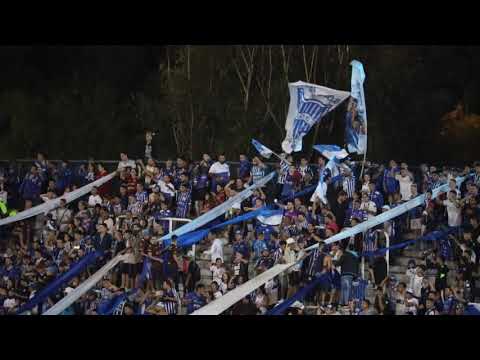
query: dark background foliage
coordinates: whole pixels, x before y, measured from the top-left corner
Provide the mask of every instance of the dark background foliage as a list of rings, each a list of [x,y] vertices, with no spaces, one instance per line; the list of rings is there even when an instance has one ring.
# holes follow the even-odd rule
[[[202,152],[224,152],[236,161],[239,151],[254,153],[249,141],[253,136],[275,150],[280,150],[289,100],[287,83],[301,80],[339,89],[350,90],[350,60],[358,58],[364,65],[367,76],[365,87],[368,118],[369,144],[368,159],[375,160],[397,159],[418,163],[424,161],[446,161],[452,163],[477,157],[474,149],[480,133],[477,129],[468,129],[461,134],[441,136],[441,117],[462,102],[466,113],[480,113],[480,48],[472,46],[362,46],[358,45],[304,46],[241,46],[2,46],[0,50],[0,159],[30,158],[33,151],[42,150],[51,158],[85,159],[89,156],[102,159],[117,158],[120,151],[128,151],[136,157],[141,156],[145,128],[159,130],[154,157],[163,159],[178,154],[196,158]],[[343,144],[345,104],[327,116],[303,141],[306,155],[312,154],[311,145],[318,143]]]

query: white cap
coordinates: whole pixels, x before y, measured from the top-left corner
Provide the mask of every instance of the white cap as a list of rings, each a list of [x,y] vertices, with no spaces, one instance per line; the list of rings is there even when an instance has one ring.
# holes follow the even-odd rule
[[[292,238],[288,238],[286,241],[287,246],[288,245],[296,243],[294,242],[296,241]]]
[[[63,291],[67,294],[71,293],[70,292],[74,290],[74,288],[70,287],[68,287]]]
[[[390,206],[386,205],[385,204],[382,208],[382,209],[389,210],[390,210]]]

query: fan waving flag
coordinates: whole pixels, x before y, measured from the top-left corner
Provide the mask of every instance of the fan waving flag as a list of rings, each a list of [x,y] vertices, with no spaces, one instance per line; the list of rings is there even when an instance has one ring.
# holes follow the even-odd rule
[[[352,66],[351,89],[351,97],[349,102],[345,121],[346,125],[345,141],[347,145],[347,149],[350,153],[365,154],[367,146],[367,116],[363,84],[366,77],[362,63],[356,60],[353,60],[350,65]]]
[[[336,157],[332,157],[328,162],[324,171],[322,171],[317,187],[310,200],[313,203],[317,197],[325,204],[327,204],[326,194],[327,192],[327,185],[325,175],[329,172],[332,177],[338,176],[339,172],[339,161]]]
[[[260,154],[263,157],[269,159],[273,153],[274,152],[256,140],[254,139],[252,139],[252,144]]]
[[[334,157],[341,160],[345,158],[349,155],[347,151],[343,149],[336,145],[314,145],[313,148],[324,156],[328,159],[330,159]]]
[[[298,82],[289,84],[290,100],[290,104],[285,126],[286,132],[286,136],[282,144],[282,149],[287,153],[297,152],[302,150],[302,139],[318,121],[349,97],[350,93],[345,91],[341,91],[300,81]]]

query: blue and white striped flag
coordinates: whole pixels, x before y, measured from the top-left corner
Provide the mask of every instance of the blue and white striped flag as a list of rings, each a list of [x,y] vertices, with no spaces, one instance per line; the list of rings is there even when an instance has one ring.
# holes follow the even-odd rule
[[[290,100],[290,104],[285,126],[286,132],[286,136],[282,144],[282,149],[287,153],[297,152],[302,150],[302,139],[317,122],[341,103],[349,97],[350,93],[345,91],[341,91],[317,85],[299,81],[299,82],[289,84]]]
[[[263,157],[269,159],[273,153],[274,152],[256,140],[254,139],[253,138],[251,142],[252,144],[260,154]]]
[[[351,89],[351,96],[346,116],[346,126],[345,141],[347,145],[347,148],[350,153],[365,154],[367,146],[367,115],[363,84],[365,79],[365,74],[363,66],[359,61],[353,60],[350,65],[352,66]]]
[[[345,158],[349,155],[347,151],[343,149],[336,145],[314,145],[313,148],[324,156],[328,159],[330,160],[334,157],[341,160]]]

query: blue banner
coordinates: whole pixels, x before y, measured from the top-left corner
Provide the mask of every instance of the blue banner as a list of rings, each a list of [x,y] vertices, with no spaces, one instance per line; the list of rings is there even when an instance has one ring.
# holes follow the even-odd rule
[[[209,232],[218,229],[226,227],[226,226],[236,224],[260,216],[268,217],[276,215],[283,214],[283,210],[272,210],[262,206],[262,208],[240,215],[234,218],[219,224],[212,226],[208,228],[196,231],[183,235],[179,236],[177,240],[177,246],[182,247],[189,247],[196,243],[197,243],[207,236]],[[170,244],[171,240],[166,238],[163,243],[167,246]]]
[[[359,61],[353,60],[350,65],[352,66],[351,89],[351,95],[348,106],[345,122],[346,126],[345,141],[349,153],[365,154],[367,147],[367,116],[364,92],[364,86],[365,74],[363,66]]]
[[[95,251],[88,254],[76,263],[72,265],[70,269],[64,274],[58,277],[35,295],[29,302],[25,304],[18,310],[17,314],[21,314],[26,311],[30,310],[36,306],[42,303],[50,296],[54,294],[58,291],[60,287],[67,283],[75,277],[82,272],[90,265],[94,263],[97,259],[103,255],[103,252],[99,251]]]

